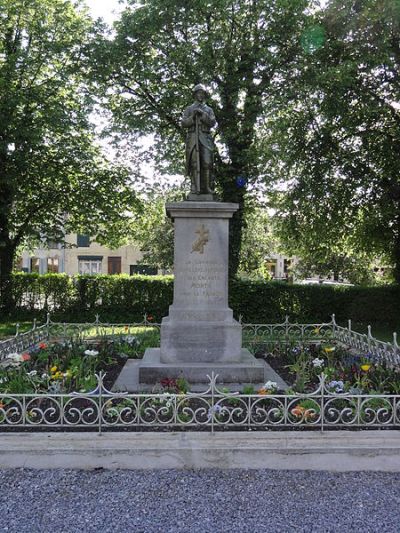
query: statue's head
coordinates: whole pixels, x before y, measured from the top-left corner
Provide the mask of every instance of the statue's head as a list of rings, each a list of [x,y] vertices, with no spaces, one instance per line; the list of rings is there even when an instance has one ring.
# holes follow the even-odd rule
[[[208,94],[206,88],[201,84],[197,84],[193,89],[193,93],[196,99],[200,101],[204,101],[207,98]]]

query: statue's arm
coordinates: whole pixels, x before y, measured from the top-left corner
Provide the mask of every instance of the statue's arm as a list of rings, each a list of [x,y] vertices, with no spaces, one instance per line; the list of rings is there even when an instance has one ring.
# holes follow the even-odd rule
[[[206,124],[207,126],[212,127],[216,124],[216,119],[213,111],[210,107],[207,111],[208,112],[203,112],[201,118],[202,122]]]
[[[189,108],[184,111],[181,121],[181,126],[185,128],[188,128],[193,125],[194,121],[193,119],[194,115],[190,112]]]

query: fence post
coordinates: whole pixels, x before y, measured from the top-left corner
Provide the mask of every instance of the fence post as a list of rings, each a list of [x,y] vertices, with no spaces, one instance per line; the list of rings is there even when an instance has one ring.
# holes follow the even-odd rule
[[[331,315],[332,331],[333,336],[335,339],[336,331],[336,327],[335,314],[333,314]]]
[[[98,428],[98,436],[102,436],[102,399],[103,379],[103,372],[101,372],[97,375],[98,389],[98,410],[99,408],[98,417],[99,415],[98,423],[99,421]]]
[[[326,378],[325,374],[322,374],[321,391],[321,433],[325,432],[324,431],[324,403],[325,385],[325,378]]]
[[[396,355],[399,351],[399,346],[397,342],[397,334],[395,331],[393,334],[393,341],[394,351]]]
[[[287,314],[285,317],[285,339],[287,344],[288,344],[289,334],[289,317]]]
[[[371,349],[371,342],[372,336],[371,331],[371,327],[372,326],[368,325],[368,332],[367,336],[368,346],[368,351],[372,350]]]
[[[212,371],[211,378],[211,410],[210,408],[211,414],[211,432],[213,436],[214,434],[214,423],[215,409],[214,411],[215,405],[215,375],[214,371]]]
[[[46,320],[46,333],[47,337],[45,338],[49,339],[50,337],[50,313],[47,313]]]

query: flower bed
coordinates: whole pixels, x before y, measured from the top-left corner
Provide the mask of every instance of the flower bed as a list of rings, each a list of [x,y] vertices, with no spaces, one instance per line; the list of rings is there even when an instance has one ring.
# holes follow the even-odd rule
[[[106,337],[95,340],[85,340],[79,337],[71,337],[68,341],[54,342],[41,342],[30,349],[21,354],[15,353],[8,354],[0,363],[0,393],[15,394],[59,393],[66,394],[74,392],[86,393],[96,388],[97,380],[96,375],[101,371],[106,373],[105,386],[111,387],[122,367],[128,357],[138,357],[139,339],[131,335],[117,335],[112,337]]]
[[[158,325],[147,322],[143,325],[127,326],[72,325],[56,324],[51,331],[38,328],[35,332],[37,342],[26,350],[27,338],[21,335],[22,341],[15,339],[14,346],[25,346],[25,350],[9,352],[10,343],[0,362],[0,427],[89,428],[101,431],[105,428],[154,429],[256,429],[260,430],[297,428],[306,429],[378,427],[400,428],[400,378],[399,365],[393,363],[397,357],[397,345],[380,344],[368,352],[365,342],[361,348],[354,348],[354,343],[344,344],[345,334],[341,329],[337,340],[335,330],[326,324],[320,327],[294,325],[292,332],[288,324],[254,327],[254,337],[245,336],[257,357],[264,357],[290,386],[287,390],[278,390],[276,382],[268,381],[260,386],[243,384],[241,390],[235,393],[218,385],[216,376],[211,376],[209,388],[201,393],[190,393],[190,385],[183,379],[170,379],[168,375],[149,392],[130,394],[109,392],[126,359],[142,357],[146,347],[156,345],[159,334]]]
[[[290,389],[298,393],[311,393],[318,387],[321,374],[325,376],[326,387],[333,392],[338,393],[363,394],[400,394],[400,368],[387,362],[368,352],[362,353],[333,341],[307,344],[276,346],[271,352],[267,350],[259,350],[257,355],[266,359],[269,363],[290,385]]]

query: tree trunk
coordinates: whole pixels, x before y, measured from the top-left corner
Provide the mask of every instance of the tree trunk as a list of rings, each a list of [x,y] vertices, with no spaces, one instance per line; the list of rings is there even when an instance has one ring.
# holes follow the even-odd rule
[[[393,270],[394,281],[398,284],[400,284],[400,215],[397,220],[397,233],[395,237],[394,245],[393,250],[393,254],[394,272]]]
[[[218,181],[222,187],[222,200],[225,202],[239,203],[239,207],[238,211],[233,216],[230,222],[229,231],[229,277],[232,278],[236,276],[239,266],[244,218],[245,189],[238,186],[235,180],[241,173],[232,167],[227,167],[223,170],[224,176]]]
[[[15,247],[11,245],[0,247],[0,307],[4,312],[9,313],[14,310],[15,304],[13,294],[13,290],[12,283],[13,285],[12,274],[13,264],[15,252]]]

